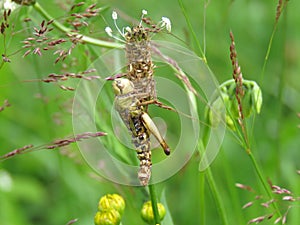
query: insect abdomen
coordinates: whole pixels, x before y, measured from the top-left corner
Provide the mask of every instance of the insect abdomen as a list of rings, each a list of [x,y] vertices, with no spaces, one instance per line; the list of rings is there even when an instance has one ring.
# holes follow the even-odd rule
[[[132,141],[136,148],[137,154],[137,156],[140,162],[140,168],[138,173],[138,177],[142,185],[147,185],[150,179],[151,175],[151,169],[152,163],[151,159],[150,140],[148,131],[146,129],[142,123],[141,120],[140,116],[133,116],[132,119],[131,132],[132,130]]]

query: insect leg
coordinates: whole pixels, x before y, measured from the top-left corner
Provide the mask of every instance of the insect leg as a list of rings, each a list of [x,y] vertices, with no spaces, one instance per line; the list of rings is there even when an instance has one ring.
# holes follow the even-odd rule
[[[119,73],[121,74],[117,74],[113,76],[106,77],[105,80],[113,80],[124,77],[125,75],[126,77],[126,73]]]
[[[153,104],[161,108],[176,112],[177,112],[176,110],[171,107],[166,105],[159,101],[154,99],[146,101],[144,101],[138,104],[142,106],[146,105]]]
[[[170,149],[169,147],[159,132],[158,128],[156,126],[153,121],[147,113],[143,112],[141,116],[144,126],[152,133],[159,142],[162,147],[163,148],[166,155],[169,155],[170,153]]]

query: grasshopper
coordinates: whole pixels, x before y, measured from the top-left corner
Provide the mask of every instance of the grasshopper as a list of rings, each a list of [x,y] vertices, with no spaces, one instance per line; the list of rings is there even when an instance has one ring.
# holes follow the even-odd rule
[[[135,147],[137,152],[137,156],[140,161],[140,167],[138,173],[138,177],[140,181],[141,185],[146,186],[149,182],[151,175],[151,169],[152,163],[151,158],[150,139],[150,135],[153,134],[163,148],[166,155],[170,155],[170,149],[166,142],[159,132],[158,128],[156,126],[148,114],[144,109],[144,106],[140,104],[140,99],[139,101],[140,94],[135,89],[133,82],[126,78],[118,78],[114,80],[112,85],[115,93],[115,108],[118,112],[124,123],[130,132],[132,136],[132,142]]]
[[[106,79],[115,79],[117,77],[125,77],[133,83],[135,90],[139,95],[137,95],[141,105],[143,105],[146,112],[148,111],[148,104],[155,104],[166,109],[173,110],[169,107],[165,106],[157,99],[155,79],[154,81],[153,76],[155,66],[152,61],[152,57],[151,53],[152,49],[151,39],[154,34],[159,32],[165,29],[169,32],[171,31],[171,23],[169,19],[163,16],[162,19],[158,24],[153,24],[149,18],[144,18],[144,16],[148,14],[146,10],[142,10],[142,15],[140,23],[136,26],[123,28],[121,32],[116,22],[117,18],[117,13],[115,12],[112,13],[112,17],[114,20],[115,26],[121,35],[125,39],[120,41],[125,42],[125,53],[127,61],[127,72],[122,74],[117,75],[115,78],[110,77]],[[109,36],[113,37],[111,28],[107,26],[106,31]],[[144,23],[149,26],[145,27],[141,24]],[[116,36],[115,39],[120,40]]]

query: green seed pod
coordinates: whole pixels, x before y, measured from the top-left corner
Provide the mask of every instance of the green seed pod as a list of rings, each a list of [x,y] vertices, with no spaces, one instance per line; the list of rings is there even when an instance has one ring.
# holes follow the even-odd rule
[[[154,216],[153,212],[152,205],[151,201],[149,201],[144,203],[141,212],[141,216],[143,220],[149,224],[153,224],[154,222]],[[166,211],[163,205],[164,204],[159,203],[157,204],[160,220],[162,221],[166,213]]]
[[[97,225],[119,225],[121,220],[121,216],[119,212],[117,210],[113,209],[112,209],[108,211],[98,211],[95,216],[94,219],[94,224]]]
[[[108,194],[100,198],[98,205],[98,210],[101,212],[105,211],[109,211],[113,209],[119,212],[121,216],[123,214],[125,207],[125,202],[122,196],[121,196],[117,194]]]

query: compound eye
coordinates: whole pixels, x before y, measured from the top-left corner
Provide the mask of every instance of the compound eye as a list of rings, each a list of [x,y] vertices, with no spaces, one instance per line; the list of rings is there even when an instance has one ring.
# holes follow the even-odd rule
[[[124,87],[123,82],[122,84],[121,80],[114,80],[112,85],[114,90],[114,93],[117,95],[122,94],[122,91]]]
[[[119,79],[117,82],[116,80],[116,84],[120,91],[121,93],[124,88],[124,86],[123,81],[122,83]]]

